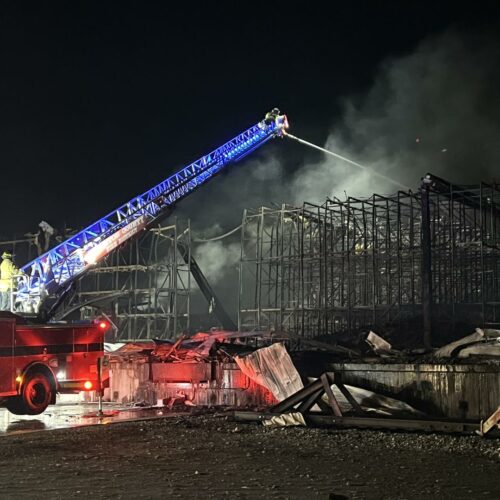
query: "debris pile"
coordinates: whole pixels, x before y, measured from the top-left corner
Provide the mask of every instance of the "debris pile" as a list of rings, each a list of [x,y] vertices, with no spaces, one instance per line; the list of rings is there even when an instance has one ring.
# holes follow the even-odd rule
[[[300,338],[281,332],[268,331],[254,332],[237,332],[214,329],[207,332],[199,332],[189,337],[183,335],[175,340],[154,340],[106,346],[112,368],[110,400],[179,409],[191,406],[237,408],[270,408],[289,400],[317,382],[321,384],[315,391],[323,391],[322,395],[308,392],[301,403],[290,405],[290,411],[299,408],[314,412],[335,407],[334,415],[342,418],[347,415],[413,419],[449,417],[467,419],[487,418],[498,405],[477,401],[470,395],[477,383],[495,399],[500,357],[500,330],[476,330],[473,334],[438,349],[424,351],[395,349],[391,343],[373,331],[364,334],[353,342],[343,342],[340,338],[335,345],[320,341]],[[300,419],[286,418],[276,420],[276,425],[300,425]],[[335,382],[325,381],[325,374]]]
[[[496,358],[500,361],[500,330],[490,329],[484,329],[476,328],[474,333],[461,339],[450,343],[438,349],[433,353],[433,357],[437,359],[442,359],[444,358],[451,359],[455,358],[460,359],[475,358],[492,359]]]
[[[181,335],[177,340],[149,340],[105,345],[107,354],[120,359],[145,356],[149,361],[164,363],[206,362],[210,361],[233,362],[238,358],[242,359],[261,348],[282,342],[295,357],[299,353],[323,353],[329,360],[361,362],[429,362],[433,360],[463,360],[469,358],[477,359],[481,358],[500,359],[500,330],[477,328],[474,333],[437,349],[426,351],[419,349],[397,350],[385,339],[373,331],[363,334],[354,340],[345,341],[338,339],[331,343],[309,339],[299,338],[285,332],[263,331],[242,332],[213,329],[207,332],[199,332],[191,336]]]
[[[190,337],[182,336],[173,341],[158,340],[142,341],[120,344],[109,344],[105,346],[109,358],[110,372],[110,386],[106,396],[110,401],[138,404],[142,406],[159,406],[168,408],[190,406],[259,406],[271,404],[275,401],[274,396],[263,386],[249,379],[239,368],[235,359],[252,353],[263,347],[287,341],[287,337],[282,337],[274,332],[254,332],[248,333],[214,330],[207,332],[200,332]]]
[[[207,332],[199,332],[189,337],[182,335],[176,340],[160,340],[156,339],[145,341],[130,342],[118,344],[105,344],[107,354],[113,357],[123,359],[142,356],[153,362],[166,363],[202,362],[215,361],[232,361],[234,356],[252,352],[261,347],[275,343],[288,341],[289,337],[268,331],[256,332],[234,332],[214,329]]]

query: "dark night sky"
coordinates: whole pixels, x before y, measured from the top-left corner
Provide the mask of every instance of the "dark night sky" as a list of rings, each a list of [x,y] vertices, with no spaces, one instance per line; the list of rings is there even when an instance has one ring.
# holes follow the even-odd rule
[[[173,7],[170,2],[45,2],[27,6],[24,2],[4,1],[0,3],[0,132],[1,198],[0,235],[10,236],[34,230],[42,218],[57,227],[86,225],[193,160],[260,120],[266,111],[275,106],[288,113],[294,132],[321,144],[325,140],[342,98],[366,90],[373,83],[374,73],[382,60],[410,52],[422,38],[454,26],[464,30],[490,29],[499,17],[496,2],[474,2],[465,9],[446,2],[318,2],[299,8],[290,2],[244,3],[182,2]],[[292,154],[303,154],[296,147]]]

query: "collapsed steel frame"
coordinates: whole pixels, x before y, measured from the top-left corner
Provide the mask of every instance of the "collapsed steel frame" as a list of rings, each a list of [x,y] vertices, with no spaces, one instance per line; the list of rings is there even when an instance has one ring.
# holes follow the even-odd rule
[[[480,422],[422,418],[418,419],[386,417],[375,417],[371,414],[365,412],[342,382],[340,375],[333,372],[325,372],[319,378],[270,408],[268,412],[261,412],[235,411],[232,416],[236,421],[247,422],[262,422],[291,413],[295,418],[298,426],[297,414],[301,413],[304,424],[316,426],[328,426],[336,428],[356,428],[402,430],[467,434],[479,433],[483,436],[489,432],[496,435],[495,428],[498,416],[496,411],[486,423]],[[332,390],[332,385],[336,385],[351,407],[353,415],[344,415]],[[319,407],[319,411],[312,411],[315,405]],[[326,395],[326,402],[322,399]]]
[[[81,279],[77,282],[76,303],[80,309],[82,317],[95,318],[95,307],[102,309],[102,313],[107,315],[114,326],[114,341],[121,341],[157,338],[162,339],[175,338],[180,331],[189,329],[191,276],[189,258],[185,261],[179,249],[180,244],[190,254],[190,224],[181,227],[176,220],[172,225],[150,229],[145,236],[136,240],[117,251],[113,252],[99,265],[92,269]]]
[[[329,199],[322,205],[306,203],[301,207],[284,206],[245,211],[243,216],[240,287],[239,327],[243,329],[267,329],[286,330],[305,337],[354,332],[369,328],[383,332],[391,329],[408,327],[424,333],[425,344],[431,344],[431,333],[443,325],[449,331],[477,327],[498,327],[500,323],[500,191],[497,185],[455,186],[428,173],[417,192],[399,192],[390,196],[374,194],[368,198]]]

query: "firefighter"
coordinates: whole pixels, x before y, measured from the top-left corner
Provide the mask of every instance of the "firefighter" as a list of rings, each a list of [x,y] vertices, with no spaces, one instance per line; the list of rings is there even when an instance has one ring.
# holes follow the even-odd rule
[[[269,125],[275,122],[277,117],[278,117],[280,112],[278,108],[273,108],[273,110],[267,113],[266,113],[264,121],[267,125]]]
[[[5,311],[9,311],[12,309],[11,300],[11,293],[16,288],[15,277],[21,274],[20,270],[15,265],[12,260],[13,256],[11,252],[6,251],[1,255],[2,261],[0,265],[0,310]]]

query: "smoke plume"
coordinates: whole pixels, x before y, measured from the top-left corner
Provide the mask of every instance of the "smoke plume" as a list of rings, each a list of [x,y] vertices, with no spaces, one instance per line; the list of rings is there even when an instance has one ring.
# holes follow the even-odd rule
[[[386,60],[381,64],[371,89],[364,94],[343,97],[341,116],[332,117],[332,128],[324,146],[417,190],[423,174],[430,172],[458,184],[499,180],[500,136],[500,99],[497,92],[500,87],[500,46],[493,35],[467,35],[451,31],[422,41],[410,55]],[[367,196],[373,193],[386,194],[396,192],[399,187],[356,167],[328,157],[312,165],[305,155],[301,163],[278,160],[271,147],[266,145],[266,153],[230,168],[231,172],[212,182],[182,205],[181,216],[190,216],[195,232],[202,235],[210,233],[215,221],[225,232],[240,223],[243,209],[276,203],[300,204],[305,201],[322,203],[326,197]],[[231,311],[236,311],[237,284],[233,274],[230,280],[224,280],[225,274],[234,268],[239,236],[237,232],[233,237],[197,249],[195,254],[202,260],[201,267]]]
[[[241,252],[239,243],[235,242],[230,243],[226,243],[222,241],[212,241],[196,246],[194,253],[194,257],[205,275],[211,284],[219,283],[230,274],[230,283],[237,281],[238,277],[237,270]]]
[[[459,184],[498,180],[498,161],[500,156],[499,127],[500,100],[497,89],[500,82],[500,47],[491,35],[461,35],[455,31],[446,33],[423,41],[411,55],[397,59],[389,59],[382,64],[374,85],[366,95],[345,98],[343,118],[335,122],[325,147],[354,159],[404,184],[417,188],[421,177],[428,171]],[[324,163],[314,166],[314,175],[308,176],[306,171],[298,171],[297,176],[307,188],[309,198],[322,194],[337,195],[345,191],[353,196],[368,195],[375,191],[384,193],[395,191],[397,187],[354,167],[326,158]],[[325,187],[329,174],[334,174],[335,178]]]

